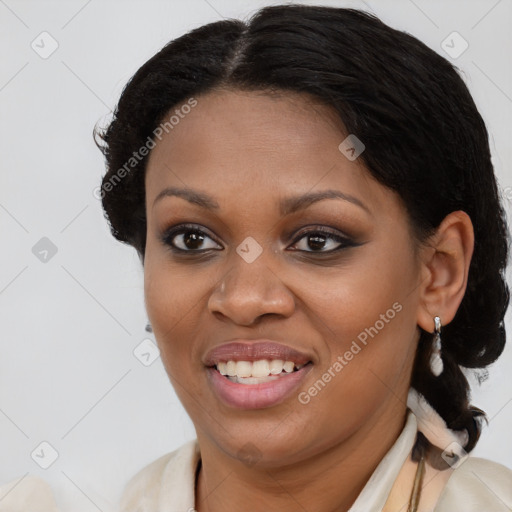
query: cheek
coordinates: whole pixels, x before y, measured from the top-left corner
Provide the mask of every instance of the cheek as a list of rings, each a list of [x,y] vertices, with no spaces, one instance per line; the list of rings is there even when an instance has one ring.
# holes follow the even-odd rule
[[[156,337],[160,339],[159,334],[172,330],[173,326],[177,325],[180,319],[186,306],[186,300],[179,300],[181,290],[179,284],[165,272],[159,269],[146,266],[144,280],[144,289],[146,309]]]
[[[204,286],[189,274],[185,274],[163,258],[148,251],[144,271],[144,293],[146,310],[165,365],[171,364],[184,356],[180,354],[187,348],[187,341],[193,337],[193,328],[198,324],[194,320],[204,292]]]
[[[146,308],[154,329],[158,330],[164,328],[168,331],[174,326],[182,326],[187,322],[180,322],[187,315],[191,313],[206,290],[208,277],[199,271],[195,272],[188,269],[184,270],[183,265],[173,264],[167,250],[156,241],[153,236],[148,236],[146,251],[146,258],[144,268],[144,292]],[[195,276],[201,275],[207,279],[199,279]]]
[[[342,376],[333,380],[345,382],[338,391],[345,396],[342,401],[361,395],[357,388],[367,388],[370,381],[382,387],[378,380],[391,384],[401,376],[406,376],[413,359],[417,332],[416,315],[419,299],[415,291],[417,283],[417,266],[407,238],[398,236],[392,241],[375,243],[375,250],[361,250],[346,266],[324,276],[320,279],[316,276],[316,286],[311,286],[313,279],[305,279],[311,284],[303,288],[301,298],[306,307],[306,313],[322,334],[325,354],[321,371],[327,371],[340,356],[343,369],[335,374]]]
[[[314,381],[301,391],[302,404],[307,401],[303,413],[317,418],[322,429],[326,444],[341,428],[348,435],[356,431],[372,413],[390,400],[398,404],[408,388],[415,351],[416,322],[414,305],[409,298],[407,302],[394,301],[395,293],[372,288],[356,297],[347,290],[338,296],[338,302],[317,296],[316,311],[318,324],[325,323],[324,356],[317,368]]]
[[[316,329],[321,335],[323,346],[322,365],[328,369],[339,357],[343,358],[343,373],[351,376],[351,383],[364,385],[369,369],[389,377],[398,366],[403,366],[409,358],[409,349],[416,329],[415,310],[410,297],[405,302],[403,292],[392,288],[384,289],[374,285],[363,287],[358,281],[356,286],[352,287],[347,284],[336,292],[311,294],[304,298],[310,306],[306,313],[311,323],[316,325]]]
[[[377,323],[378,331],[389,330],[390,325],[396,323],[399,316],[405,316],[402,312],[397,315],[397,309],[403,310],[404,304],[411,301],[416,281],[415,269],[412,260],[405,256],[393,258],[376,249],[359,252],[348,265],[322,273],[313,271],[301,273],[300,280],[296,280],[293,286],[294,291],[306,309],[312,313],[311,319],[324,326],[329,338],[343,342]]]

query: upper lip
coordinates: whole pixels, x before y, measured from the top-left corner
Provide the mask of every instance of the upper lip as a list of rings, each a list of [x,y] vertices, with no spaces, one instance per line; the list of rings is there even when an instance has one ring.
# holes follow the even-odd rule
[[[204,364],[209,367],[215,366],[218,362],[237,361],[254,361],[266,359],[271,360],[293,361],[297,364],[305,364],[311,361],[312,357],[307,354],[272,340],[245,340],[239,339],[213,348],[208,351],[204,359]]]

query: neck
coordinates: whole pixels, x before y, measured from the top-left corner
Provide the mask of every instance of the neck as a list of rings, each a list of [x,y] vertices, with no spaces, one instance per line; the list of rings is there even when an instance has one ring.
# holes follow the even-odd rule
[[[248,466],[222,452],[198,432],[198,438],[202,461],[196,488],[196,511],[201,512],[224,512],[228,510],[246,510],[248,502],[254,512],[277,510],[284,512],[300,510],[313,510],[317,512],[348,511],[380,462],[399,436],[404,426],[406,414],[405,406],[396,400],[395,406],[370,419],[350,437],[331,447],[293,465],[268,467]]]

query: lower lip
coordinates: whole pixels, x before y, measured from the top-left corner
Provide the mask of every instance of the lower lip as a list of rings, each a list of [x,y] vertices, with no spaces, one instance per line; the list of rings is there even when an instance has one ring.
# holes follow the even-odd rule
[[[285,375],[275,380],[269,382],[258,384],[241,384],[233,382],[226,377],[222,375],[214,368],[207,368],[208,377],[213,386],[214,391],[223,402],[229,406],[241,409],[259,409],[273,406],[282,402],[291,395],[312,368],[312,364],[307,364],[299,370]]]

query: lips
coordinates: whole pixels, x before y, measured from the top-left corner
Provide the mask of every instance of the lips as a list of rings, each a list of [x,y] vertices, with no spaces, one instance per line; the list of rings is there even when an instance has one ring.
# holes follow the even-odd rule
[[[206,355],[204,362],[205,366],[211,367],[220,362],[237,361],[243,361],[274,360],[292,361],[297,365],[302,365],[312,361],[312,356],[287,346],[268,340],[258,340],[256,341],[241,341],[228,343],[211,349]]]
[[[256,409],[274,406],[286,400],[301,383],[312,367],[312,356],[287,346],[268,340],[247,341],[239,340],[213,348],[209,351],[204,359],[204,363],[207,368],[208,379],[215,394],[225,405],[240,409]],[[258,372],[258,376],[250,375],[250,368],[270,368],[267,376],[263,375],[267,371]]]

